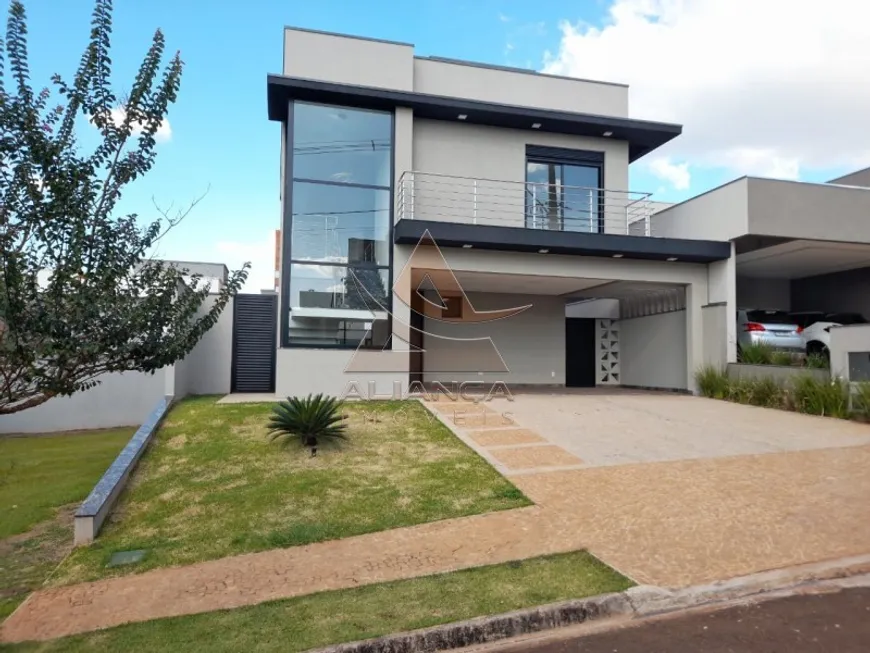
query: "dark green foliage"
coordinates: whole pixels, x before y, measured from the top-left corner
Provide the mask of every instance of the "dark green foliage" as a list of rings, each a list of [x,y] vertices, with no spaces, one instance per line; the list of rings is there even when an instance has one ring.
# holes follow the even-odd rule
[[[771,364],[772,359],[774,352],[773,348],[763,343],[756,343],[743,346],[739,349],[739,362],[747,364]]]
[[[346,439],[345,433],[346,427],[344,421],[347,417],[341,413],[343,402],[334,397],[318,395],[309,395],[305,398],[290,397],[285,401],[278,403],[273,409],[273,414],[268,425],[271,440],[283,438],[285,443],[291,440],[298,440],[302,446],[310,447],[312,456],[316,455],[317,448],[320,442],[327,439]]]
[[[711,366],[707,366],[698,371],[696,375],[696,380],[701,394],[706,397],[718,399],[727,399],[729,393],[730,381],[725,370]]]
[[[20,0],[10,4],[5,40],[0,40],[0,415],[36,406],[57,395],[68,395],[92,387],[102,373],[133,370],[151,372],[185,357],[214,322],[247,277],[247,265],[232,274],[213,302],[204,307],[210,289],[195,274],[189,287],[180,283],[184,271],[152,259],[154,246],[186,213],[140,222],[138,214],[121,214],[115,209],[125,186],[146,174],[156,161],[156,134],[178,94],[183,64],[177,52],[164,67],[165,36],[158,29],[126,96],[121,100],[111,89],[112,62],[109,55],[112,20],[112,0],[96,0],[92,17],[90,39],[70,83],[54,74],[52,88],[34,92],[30,81],[25,10]],[[86,152],[76,137],[75,126],[86,121],[99,137],[97,147]]]
[[[853,411],[864,419],[870,418],[870,382],[858,382],[853,384],[852,398],[852,407]]]
[[[805,367],[812,369],[830,369],[830,364],[829,357],[823,353],[815,352],[808,354],[805,359]]]
[[[794,381],[792,392],[793,401],[796,410],[810,414],[842,418],[848,418],[850,414],[848,385],[840,379],[820,380],[807,374],[799,377]]]
[[[773,351],[770,356],[770,365],[787,366],[792,366],[797,364],[801,361],[800,355],[794,354],[787,351]]]
[[[870,406],[870,384],[858,384],[850,406],[849,385],[841,379],[819,379],[807,373],[799,375],[786,385],[768,377],[731,378],[724,370],[708,367],[700,370],[695,376],[702,396],[769,408],[777,408],[811,414],[847,419],[854,415],[866,415]]]

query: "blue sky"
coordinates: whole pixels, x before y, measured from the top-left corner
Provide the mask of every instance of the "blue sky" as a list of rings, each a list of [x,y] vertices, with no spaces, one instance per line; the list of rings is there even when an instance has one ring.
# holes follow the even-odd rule
[[[157,215],[151,197],[162,206],[182,206],[207,192],[203,200],[161,246],[160,255],[172,258],[224,261],[234,266],[246,258],[256,258],[258,278],[245,290],[256,293],[272,263],[268,242],[279,223],[279,125],[266,119],[266,74],[281,72],[283,25],[288,25],[411,42],[419,55],[434,55],[542,69],[545,51],[557,52],[561,37],[560,22],[566,20],[596,26],[607,21],[605,0],[547,0],[539,3],[516,0],[417,0],[411,4],[384,0],[283,0],[248,0],[244,3],[200,0],[116,0],[113,58],[117,90],[127,90],[155,27],[163,28],[170,50],[180,49],[186,65],[179,101],[170,111],[171,139],[160,145],[157,165],[145,179],[132,185],[123,205],[147,218]],[[91,3],[87,0],[25,0],[29,16],[31,63],[35,85],[40,86],[55,72],[71,77],[87,38]],[[739,175],[727,170],[694,171],[690,187],[677,190],[661,181],[644,166],[633,165],[631,181],[634,190],[657,191],[657,199],[680,200]],[[803,177],[822,180],[829,170],[811,172]]]

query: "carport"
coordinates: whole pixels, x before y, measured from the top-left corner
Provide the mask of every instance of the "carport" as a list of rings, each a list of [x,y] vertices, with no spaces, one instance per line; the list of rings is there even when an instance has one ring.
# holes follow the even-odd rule
[[[416,327],[422,332],[416,345],[422,349],[417,363],[418,379],[426,383],[485,382],[503,381],[513,386],[588,387],[621,385],[686,391],[690,389],[689,354],[690,347],[686,284],[584,277],[509,274],[460,270],[449,272],[420,268],[414,270],[412,282],[424,297],[417,302],[425,316]],[[491,339],[497,355],[477,352],[459,341]],[[464,306],[446,309],[455,300]],[[499,319],[487,320],[487,314],[496,314]]]
[[[792,240],[741,252],[741,241],[737,242],[736,275],[737,308],[776,309],[790,311],[819,311],[827,313],[856,312],[870,317],[870,244],[832,242],[813,240]]]

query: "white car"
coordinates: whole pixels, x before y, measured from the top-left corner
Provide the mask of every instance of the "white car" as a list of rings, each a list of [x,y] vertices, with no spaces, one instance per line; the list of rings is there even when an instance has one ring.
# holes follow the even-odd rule
[[[830,331],[832,327],[856,324],[864,324],[868,321],[859,313],[830,313],[825,315],[805,328],[801,330],[801,335],[807,355],[819,354],[829,358],[830,354],[829,348],[831,340]]]

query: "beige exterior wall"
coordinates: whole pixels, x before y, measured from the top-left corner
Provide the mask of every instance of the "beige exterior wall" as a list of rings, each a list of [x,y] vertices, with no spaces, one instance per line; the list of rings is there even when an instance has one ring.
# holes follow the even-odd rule
[[[852,186],[870,187],[870,168],[866,168],[861,170],[853,172],[831,180],[827,183],[832,184]]]
[[[651,231],[653,236],[692,239],[730,240],[749,233],[748,178],[741,178],[681,203],[657,212],[651,219]]]
[[[481,381],[488,383],[503,381],[509,384],[548,384],[565,385],[565,301],[561,297],[492,293],[468,292],[469,299],[476,310],[495,310],[531,305],[529,309],[515,316],[500,320],[474,324],[447,323],[432,319],[425,319],[424,327],[427,333],[424,337],[424,380],[446,382]],[[467,359],[453,360],[456,356],[467,357],[469,349],[456,347],[450,340],[427,335],[431,333],[452,338],[491,338],[509,370],[505,373],[478,373],[447,371],[427,372],[427,360],[431,364],[437,360],[439,370],[468,370],[471,365]]]
[[[799,239],[809,239],[863,243],[870,243],[870,222],[867,218],[870,213],[870,189],[764,179],[749,179],[749,233],[770,236],[778,236]]]
[[[689,389],[689,373],[687,359],[687,311],[677,311],[637,318],[619,320],[620,364],[620,380],[622,385],[684,390]]]
[[[747,235],[757,235],[799,239],[870,243],[870,221],[865,219],[870,212],[870,188],[853,187],[744,177],[657,213],[651,219],[653,236],[696,239],[731,240]]]
[[[492,67],[471,65],[464,62],[455,62],[417,57],[414,61],[414,90],[421,93],[505,104],[571,112],[624,117],[628,117],[628,89],[626,85],[565,78]]]
[[[283,74],[287,76],[338,83],[408,91],[413,91],[414,50],[412,45],[394,43],[288,28],[284,31],[284,55]]]
[[[834,328],[830,331],[831,338],[830,351],[831,372],[832,376],[850,380],[849,359],[849,353],[853,352],[862,353],[870,353],[870,325],[853,325]]]
[[[421,219],[521,227],[525,226],[526,204],[526,145],[539,145],[602,152],[604,156],[603,187],[611,191],[604,195],[605,230],[625,233],[625,205],[632,199],[623,192],[628,188],[628,143],[602,138],[587,138],[432,120],[416,119],[413,128],[413,170],[419,173],[414,182],[414,216]]]
[[[703,307],[702,312],[704,365],[723,369],[732,359],[736,360],[736,340],[728,334],[728,324],[735,324],[733,312],[724,304],[713,304]]]
[[[281,396],[306,396],[311,393],[323,393],[338,396],[344,396],[353,389],[352,384],[360,391],[364,398],[388,398],[397,393],[399,397],[407,390],[408,382],[407,366],[403,373],[391,372],[367,372],[345,373],[346,368],[354,355],[354,350],[315,349],[289,348],[278,350],[276,364],[276,395]]]
[[[331,82],[397,90],[542,109],[628,118],[628,89],[626,85],[569,78],[464,62],[414,56],[413,45],[291,28],[286,28],[284,34],[284,52],[283,75]]]

